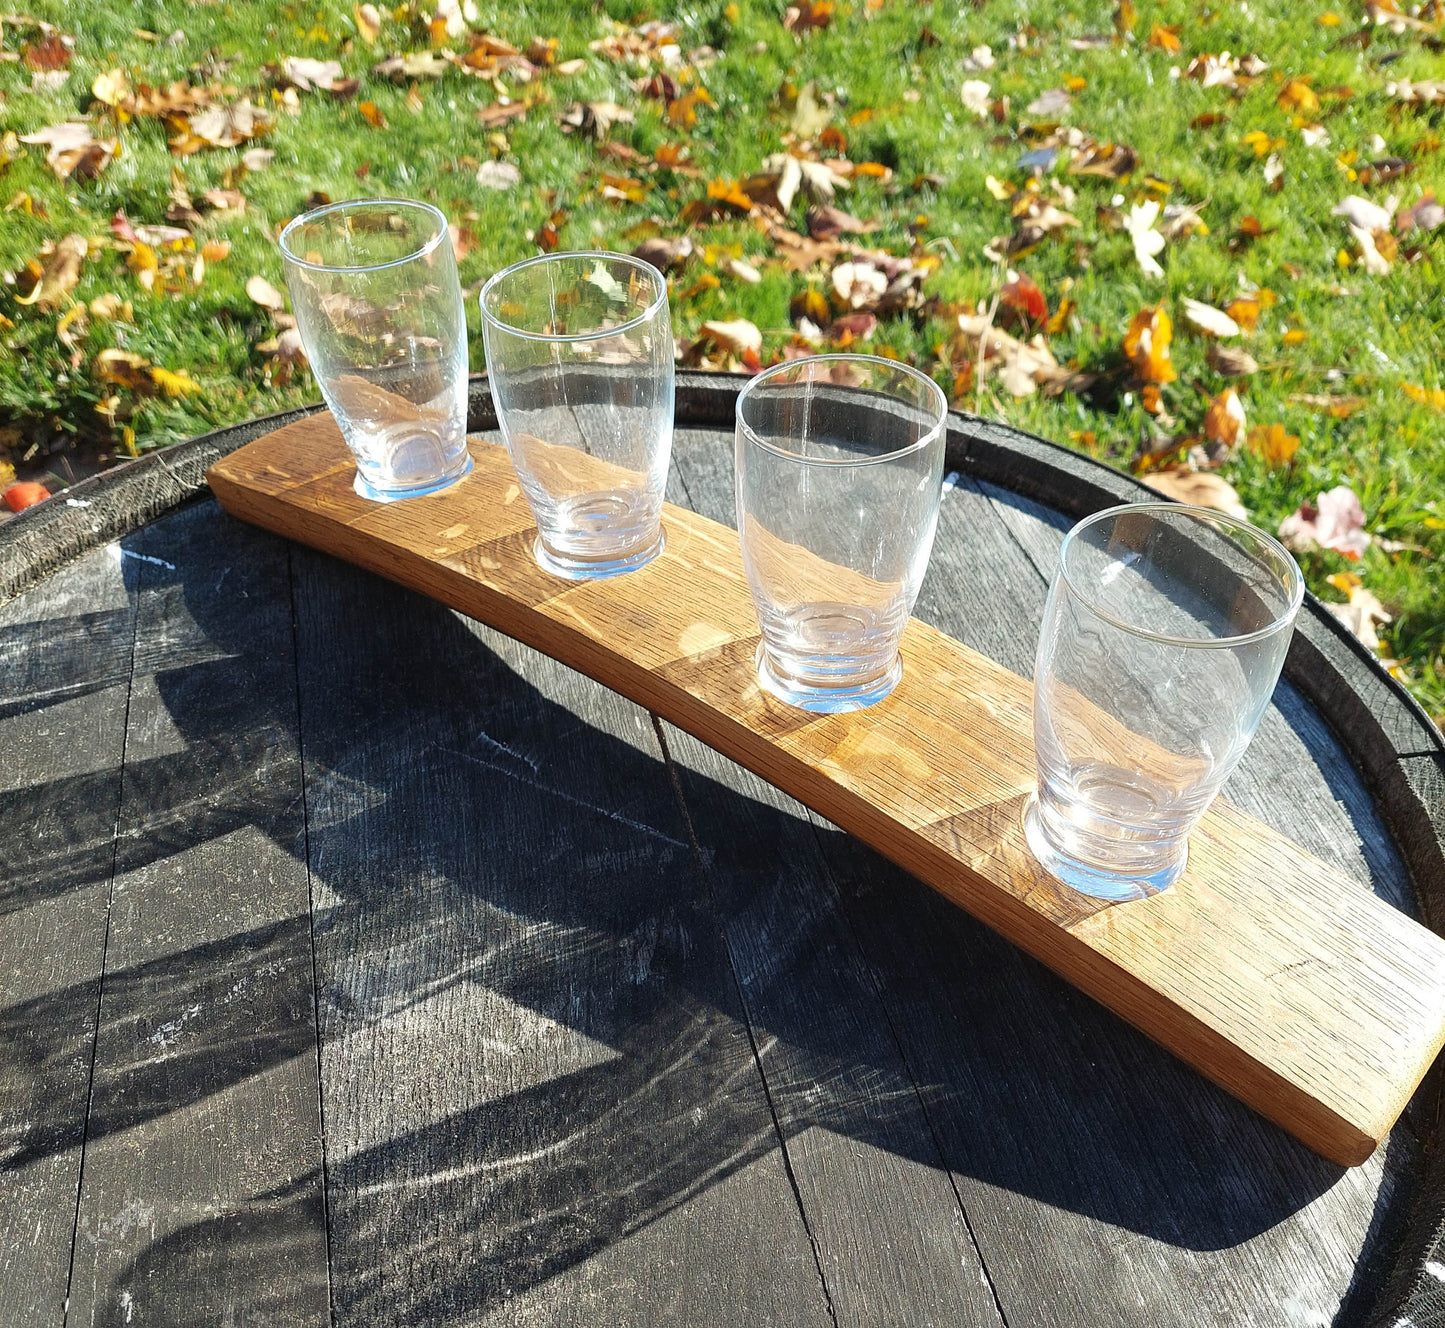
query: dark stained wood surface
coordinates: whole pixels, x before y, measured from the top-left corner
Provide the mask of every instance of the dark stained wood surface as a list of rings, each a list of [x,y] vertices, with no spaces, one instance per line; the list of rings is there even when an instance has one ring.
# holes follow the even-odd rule
[[[904,874],[700,744],[556,663],[378,579],[245,528],[205,504],[169,516],[0,608],[0,1139],[0,1325],[73,1324],[322,1323],[367,1325],[940,1324],[1056,1326],[1357,1324],[1374,1299],[1419,1175],[1416,1125],[1409,1113],[1368,1164],[1348,1171],[1326,1164]],[[1066,522],[1016,496],[963,479],[948,491],[920,615],[1016,671],[1031,660],[1048,556]],[[1407,878],[1366,792],[1315,712],[1286,688],[1228,791],[1245,807],[1394,902],[1408,903]],[[729,520],[732,476],[725,436],[680,429],[669,498]]]

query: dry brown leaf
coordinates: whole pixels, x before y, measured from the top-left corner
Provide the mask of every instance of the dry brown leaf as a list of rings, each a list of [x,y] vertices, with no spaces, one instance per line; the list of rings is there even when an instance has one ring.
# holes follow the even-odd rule
[[[260,275],[254,275],[248,279],[245,287],[248,297],[256,304],[273,313],[283,311],[285,304],[284,297],[270,282]]]
[[[46,259],[42,273],[27,297],[16,296],[16,303],[31,306],[42,312],[53,312],[62,306],[79,281],[82,265],[88,250],[87,241],[80,235],[70,234],[52,246],[48,245],[49,253],[42,249],[42,256]]]
[[[694,244],[690,237],[684,236],[674,239],[653,237],[643,241],[633,252],[633,256],[649,263],[663,272],[673,269],[681,269],[694,251]]]
[[[1347,596],[1347,603],[1326,602],[1324,607],[1371,651],[1378,651],[1382,644],[1376,627],[1394,621],[1376,595],[1364,587],[1360,578],[1352,573],[1346,572],[1333,574],[1327,578],[1329,584]]]
[[[1237,491],[1229,483],[1213,472],[1196,472],[1183,467],[1175,467],[1150,473],[1142,477],[1145,484],[1168,497],[1187,504],[1218,510],[1243,520],[1248,520],[1248,514]]]
[[[66,38],[53,29],[46,31],[39,42],[29,43],[24,47],[23,58],[26,67],[33,72],[42,73],[65,70],[71,61],[71,39]]]
[[[375,76],[388,78],[397,83],[427,79],[440,79],[450,67],[448,60],[441,54],[429,50],[391,56],[373,66],[371,72]]]
[[[563,133],[577,133],[600,141],[606,139],[613,126],[617,124],[630,124],[635,122],[634,113],[616,103],[609,102],[575,102],[562,113],[561,124]]]
[[[280,70],[282,82],[303,91],[321,90],[332,91],[343,80],[343,71],[340,62],[335,60],[319,60],[307,57],[284,56],[282,60]]]
[[[101,381],[132,389],[146,390],[152,382],[149,371],[151,367],[149,361],[139,354],[112,348],[98,352],[94,362],[94,371]]]
[[[877,222],[865,222],[837,208],[824,206],[808,208],[806,222],[809,233],[817,241],[835,240],[840,233],[866,233],[877,229]]]
[[[1258,371],[1258,363],[1246,352],[1240,349],[1225,347],[1214,343],[1209,346],[1206,356],[1209,365],[1222,376],[1228,378],[1247,376]]]
[[[269,128],[271,116],[265,110],[244,100],[225,106],[209,106],[192,115],[188,122],[189,137],[200,141],[200,146],[227,148],[234,147],[263,133]],[[179,144],[174,140],[171,147],[178,151],[194,150],[186,135],[181,135]]]
[[[826,28],[831,22],[835,8],[835,0],[799,0],[799,3],[788,6],[784,13],[783,28],[797,32],[804,32]]]
[[[59,178],[66,179],[73,175],[81,179],[92,179],[104,169],[119,151],[119,139],[95,140],[89,123],[69,120],[20,137],[21,142],[45,145],[47,163]]]
[[[92,84],[91,93],[102,103],[113,108],[118,107],[132,95],[127,76],[123,69],[109,69],[97,76]]]

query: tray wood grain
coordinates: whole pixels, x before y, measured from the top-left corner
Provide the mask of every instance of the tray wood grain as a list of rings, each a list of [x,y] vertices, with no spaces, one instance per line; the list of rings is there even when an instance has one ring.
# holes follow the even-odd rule
[[[1343,1166],[1363,1162],[1387,1133],[1445,1041],[1445,941],[1281,835],[1218,799],[1192,839],[1189,867],[1173,889],[1147,900],[1108,906],[1066,889],[1038,867],[1025,847],[1020,814],[1034,781],[1030,683],[915,619],[904,634],[904,680],[886,701],[862,713],[817,717],[784,706],[758,688],[752,668],[758,633],[734,530],[677,507],[665,508],[666,551],[640,571],[606,582],[568,583],[543,572],[532,559],[533,522],[504,449],[474,440],[472,476],[442,494],[386,506],[362,500],[352,489],[354,468],[331,415],[322,413],[289,425],[217,461],[207,476],[219,501],[232,514],[413,588],[566,663],[685,729],[857,836],[986,923],[1316,1151]]]

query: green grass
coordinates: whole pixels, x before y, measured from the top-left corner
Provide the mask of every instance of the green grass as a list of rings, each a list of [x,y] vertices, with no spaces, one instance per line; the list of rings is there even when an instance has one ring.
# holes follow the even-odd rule
[[[504,127],[504,146],[474,119],[493,89],[456,71],[419,87],[421,111],[407,107],[407,90],[369,75],[384,53],[426,46],[419,31],[389,19],[375,48],[357,39],[350,5],[48,1],[32,10],[76,37],[71,79],[62,91],[32,92],[24,64],[0,63],[0,132],[24,133],[84,112],[103,122],[88,93],[93,77],[118,61],[134,83],[189,78],[201,62],[232,61],[220,80],[269,98],[261,64],[288,55],[338,59],[363,88],[352,102],[303,92],[298,116],[276,107],[270,168],[238,179],[240,148],[172,157],[163,123],[144,118],[121,127],[123,154],[92,183],[58,182],[34,146],[0,169],[0,205],[27,193],[47,214],[0,213],[0,269],[18,272],[48,238],[104,235],[117,208],[137,223],[162,222],[176,170],[194,197],[231,180],[248,198],[244,216],[214,215],[196,237],[230,239],[232,253],[187,294],[148,296],[116,251],[86,261],[76,300],[113,292],[134,303],[134,324],[94,322],[73,349],[57,339],[57,320],[16,303],[14,284],[0,290],[0,437],[12,462],[32,465],[76,440],[114,451],[153,447],[317,395],[306,375],[277,388],[257,347],[275,330],[243,290],[253,272],[283,287],[274,229],[312,195],[403,194],[431,199],[479,238],[461,268],[466,287],[536,249],[527,236],[563,207],[562,246],[633,248],[632,228],[653,217],[666,235],[703,183],[665,174],[645,203],[617,205],[598,196],[597,174],[627,168],[598,158],[594,143],[559,132],[558,114],[572,100],[617,100],[637,114],[612,137],[643,152],[683,139],[706,178],[745,176],[780,145],[790,123],[779,88],[811,82],[831,97],[850,158],[892,167],[892,185],[862,180],[838,204],[882,224],[870,241],[901,254],[930,241],[946,261],[928,282],[925,312],[885,321],[874,341],[952,384],[952,312],[994,295],[1001,275],[981,250],[1010,229],[1009,211],[985,187],[988,174],[1018,183],[1025,105],[1068,77],[1086,80],[1064,122],[1138,149],[1141,168],[1126,182],[1054,174],[1077,191],[1078,228],[1017,260],[1055,305],[1067,288],[1078,315],[1050,344],[1061,361],[1106,374],[1121,368],[1121,338],[1138,308],[1166,300],[1174,315],[1177,381],[1163,390],[1175,437],[1199,432],[1207,397],[1224,387],[1180,315],[1183,296],[1227,304],[1245,279],[1277,293],[1247,345],[1262,370],[1239,384],[1251,425],[1281,423],[1302,442],[1290,466],[1273,470],[1246,449],[1222,467],[1257,523],[1271,530],[1304,499],[1342,482],[1359,492],[1373,533],[1415,548],[1369,550],[1358,566],[1326,552],[1303,557],[1313,590],[1338,601],[1329,574],[1353,569],[1393,613],[1385,648],[1432,714],[1445,715],[1445,413],[1404,393],[1402,386],[1445,387],[1444,231],[1422,238],[1419,260],[1379,277],[1337,262],[1350,237],[1330,210],[1346,193],[1414,200],[1422,186],[1445,196],[1445,110],[1392,106],[1386,81],[1437,76],[1439,60],[1415,35],[1378,31],[1369,49],[1337,44],[1361,22],[1355,5],[1339,3],[1340,26],[1317,23],[1327,6],[1141,4],[1132,41],[1081,52],[1069,39],[1112,30],[1113,6],[1043,0],[1012,6],[839,3],[830,27],[798,37],[781,26],[781,2],[664,6],[480,3],[474,24],[524,46],[535,35],[559,38],[558,58],[587,57],[581,74],[542,79],[548,102]],[[1013,399],[992,385],[959,403],[1127,466],[1155,424],[1117,371],[1094,396]],[[716,103],[685,133],[631,86],[637,73],[587,49],[616,19],[634,23],[651,16],[677,20],[684,51],[706,42],[720,54],[700,75]],[[708,318],[747,317],[764,330],[766,359],[789,338],[788,300],[811,279],[784,271],[760,230],[743,219],[702,228],[698,241],[737,244],[765,273],[754,288],[731,281],[674,305],[675,330],[686,339]],[[1146,173],[1168,184],[1167,201],[1201,204],[1209,232],[1168,245],[1164,281],[1142,275],[1127,238],[1096,215],[1115,193],[1140,202]],[[125,393],[114,428],[94,408],[110,391],[94,375],[95,354],[111,345],[192,375],[204,391],[179,399]],[[1271,66],[1242,97],[1169,76],[1197,53],[1257,53]],[[1318,112],[1332,145],[1308,148],[1276,98],[1286,77],[1353,89]],[[1351,184],[1336,156],[1378,136],[1415,171],[1388,186]],[[960,84],[981,76],[1013,104],[1006,124],[979,121],[960,104]],[[1282,139],[1283,188],[1272,192],[1244,135],[1256,129]],[[523,170],[522,186],[501,194],[476,184],[476,164],[499,151]],[[1364,409],[1338,420],[1292,398],[1336,392],[1364,397]],[[1237,253],[1228,242],[1248,215],[1273,232]],[[1147,45],[1154,23],[1183,25],[1177,54]],[[996,68],[971,74],[963,62],[978,43],[994,48]],[[357,101],[375,101],[389,127],[375,130],[358,113]],[[469,301],[473,368],[482,368],[474,299]],[[1223,111],[1226,123],[1192,130],[1193,119]],[[945,182],[914,193],[914,178],[932,172]],[[678,291],[706,270],[695,259]],[[6,27],[8,50],[24,39]]]

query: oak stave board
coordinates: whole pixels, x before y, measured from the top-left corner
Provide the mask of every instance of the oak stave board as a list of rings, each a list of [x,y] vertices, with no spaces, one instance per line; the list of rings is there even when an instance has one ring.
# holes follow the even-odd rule
[[[503,449],[474,441],[475,471],[462,484],[437,496],[391,505],[368,503],[352,491],[353,466],[329,414],[290,424],[222,459],[208,473],[213,491],[230,513],[419,590],[589,675],[698,737],[848,830],[1004,935],[1316,1151],[1343,1166],[1363,1162],[1388,1131],[1445,1041],[1445,942],[1286,839],[1220,799],[1195,833],[1187,873],[1173,889],[1152,899],[1110,907],[1068,891],[1036,866],[1024,843],[1020,815],[1034,777],[1029,683],[914,619],[903,640],[904,680],[884,703],[852,716],[811,716],[789,709],[760,691],[752,674],[757,628],[733,530],[676,507],[664,511],[668,548],[653,564],[624,578],[594,583],[566,583],[541,572],[532,557],[533,522]]]

